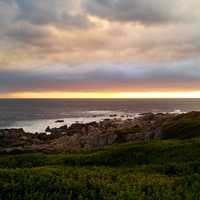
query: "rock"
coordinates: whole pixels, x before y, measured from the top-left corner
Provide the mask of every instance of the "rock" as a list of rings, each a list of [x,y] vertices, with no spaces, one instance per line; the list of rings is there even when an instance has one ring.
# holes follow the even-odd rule
[[[65,125],[58,128],[53,128],[47,127],[45,131],[51,134],[43,133],[38,133],[34,134],[30,133],[26,133],[23,129],[4,129],[0,130],[0,153],[21,152],[36,152],[40,151],[49,152],[61,151],[65,149],[76,148],[80,148],[101,147],[116,143],[122,143],[132,141],[144,140],[176,138],[181,139],[200,136],[200,112],[191,112],[186,114],[164,114],[160,113],[156,114],[150,113],[145,113],[138,118],[130,119],[124,119],[118,118],[101,120],[101,122],[92,122],[84,124],[82,123],[74,123],[69,127]]]
[[[147,121],[152,120],[155,118],[155,114],[154,114],[150,112],[148,113],[143,113],[139,115],[143,118],[142,119]]]
[[[63,123],[65,121],[63,120],[56,120],[55,123]]]
[[[110,117],[117,117],[117,114],[112,114],[110,115],[108,116]]]
[[[57,134],[64,133],[68,131],[68,127],[69,126],[65,125],[63,126],[62,126],[58,128],[51,128],[48,126],[45,131],[50,133],[53,134]]]
[[[21,128],[17,129],[0,129],[0,135],[4,135],[7,136],[5,135],[19,134],[24,134],[25,133],[23,129]]]
[[[49,126],[45,129],[45,132],[51,132],[51,130]]]
[[[18,153],[22,151],[23,151],[23,147],[10,147],[8,148],[0,148],[0,152],[1,154],[4,153],[2,154],[9,153]]]

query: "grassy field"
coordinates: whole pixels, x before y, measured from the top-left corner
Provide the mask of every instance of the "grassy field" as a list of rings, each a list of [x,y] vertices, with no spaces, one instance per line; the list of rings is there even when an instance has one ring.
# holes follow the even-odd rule
[[[86,199],[106,199],[110,200],[115,199],[136,199],[140,200],[144,199],[159,200],[181,200],[185,199],[200,200],[200,138],[184,140],[174,140],[156,141],[115,145],[100,149],[87,150],[66,152],[62,154],[53,155],[41,154],[0,155],[0,200],[45,200]]]

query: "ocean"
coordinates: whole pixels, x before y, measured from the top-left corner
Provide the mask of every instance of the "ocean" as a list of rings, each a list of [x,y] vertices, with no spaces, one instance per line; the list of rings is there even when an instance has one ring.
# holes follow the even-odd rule
[[[24,128],[25,131],[32,132],[44,132],[47,126],[54,127],[58,127],[65,124],[69,125],[76,122],[82,122],[84,123],[94,121],[99,121],[103,119],[112,117],[114,117],[110,115],[117,115],[117,117],[124,115],[127,117],[134,117],[141,113],[150,112],[158,113],[159,112],[176,112],[178,113],[192,111],[200,111],[200,99],[0,99],[0,128]],[[55,123],[58,119],[65,121],[61,123]]]

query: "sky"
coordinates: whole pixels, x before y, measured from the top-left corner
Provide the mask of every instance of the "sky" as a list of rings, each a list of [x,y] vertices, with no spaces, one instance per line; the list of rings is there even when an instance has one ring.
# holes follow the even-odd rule
[[[163,98],[193,98],[200,97],[200,0],[194,0],[68,0],[0,0],[0,98]]]

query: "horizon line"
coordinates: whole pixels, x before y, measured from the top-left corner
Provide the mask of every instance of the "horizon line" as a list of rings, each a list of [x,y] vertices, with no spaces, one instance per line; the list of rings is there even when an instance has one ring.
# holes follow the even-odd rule
[[[93,97],[89,98],[75,98],[71,97],[65,98],[47,98],[49,97],[45,98],[45,97],[40,98],[36,98],[32,97],[33,98],[27,97],[22,98],[10,97],[0,97],[0,100],[13,100],[11,99],[16,100],[28,100],[37,99],[35,100],[39,99],[43,100],[47,99],[58,100],[74,100],[72,99],[77,100],[96,100],[94,99],[101,100],[111,100],[120,99],[124,100],[129,99],[200,99],[200,97],[123,97],[125,98],[119,97],[120,98],[116,97],[112,97],[106,98],[108,97],[96,98]]]

